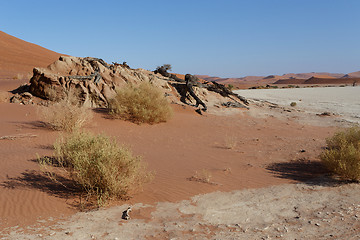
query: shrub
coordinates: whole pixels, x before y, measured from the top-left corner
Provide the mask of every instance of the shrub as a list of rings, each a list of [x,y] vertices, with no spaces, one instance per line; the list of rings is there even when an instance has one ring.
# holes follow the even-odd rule
[[[291,102],[290,105],[292,107],[294,107],[298,104],[295,102]]]
[[[327,149],[319,156],[328,169],[333,172],[345,179],[348,179],[358,181],[360,180],[360,127],[353,127],[346,130],[335,133],[333,137],[327,139]]]
[[[0,103],[3,102],[7,102],[9,98],[9,93],[4,91],[0,91]]]
[[[71,179],[77,182],[89,196],[97,195],[98,204],[101,205],[111,198],[123,198],[127,197],[129,192],[133,192],[141,186],[141,184],[149,180],[152,175],[146,172],[146,168],[140,156],[133,156],[132,152],[127,148],[123,146],[120,147],[115,140],[103,135],[95,135],[83,132],[74,132],[67,137],[58,139],[54,145],[55,151],[56,165],[62,167]],[[41,164],[45,165],[54,163],[48,159],[45,159]]]
[[[157,70],[161,68],[163,68],[167,71],[171,71],[172,69],[172,68],[171,64],[164,64],[161,66],[157,66],[156,70],[157,68]]]
[[[123,119],[132,121],[138,123],[153,123],[166,122],[172,115],[172,110],[167,100],[161,91],[148,82],[142,82],[140,85],[136,86],[129,84],[124,87],[118,91],[114,99],[109,101],[109,107],[110,113]]]
[[[75,100],[76,98],[70,93],[63,99],[58,102],[51,105],[47,107],[41,107],[38,113],[47,127],[54,130],[61,130],[65,131],[70,132],[80,129],[84,125],[91,120],[93,115],[91,110],[81,105]]]
[[[231,136],[227,135],[225,137],[225,148],[228,149],[235,149],[237,145],[238,139],[236,136],[232,135]]]

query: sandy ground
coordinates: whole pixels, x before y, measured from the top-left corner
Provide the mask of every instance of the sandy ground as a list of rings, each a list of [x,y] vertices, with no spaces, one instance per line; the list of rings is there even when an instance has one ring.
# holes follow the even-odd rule
[[[359,187],[355,184],[342,184],[328,180],[326,172],[318,162],[317,156],[325,145],[325,138],[332,135],[341,122],[337,116],[323,117],[262,102],[253,102],[251,109],[234,111],[230,114],[211,114],[197,115],[192,109],[174,105],[175,115],[168,123],[153,125],[138,125],[118,120],[108,119],[102,111],[94,111],[94,119],[86,129],[98,133],[104,133],[117,138],[119,142],[129,145],[135,154],[141,155],[156,174],[155,179],[129,200],[116,202],[104,209],[83,213],[77,213],[78,195],[44,178],[35,160],[37,155],[52,155],[52,145],[60,133],[41,128],[35,106],[0,103],[0,236],[4,239],[263,239],[301,239],[306,237],[328,239],[332,235],[334,239],[355,239],[359,232]],[[189,180],[197,172],[210,176],[210,184]],[[132,220],[121,221],[121,214],[129,205],[133,205]]]
[[[304,184],[289,184],[259,189],[228,192],[218,192],[195,196],[189,200],[180,201],[175,203],[163,202],[151,205],[137,204],[133,206],[133,218],[127,221],[121,219],[122,211],[128,207],[125,205],[97,211],[76,214],[66,221],[60,222],[49,227],[30,227],[26,229],[28,233],[19,233],[19,229],[15,229],[4,239],[360,239],[360,205],[357,196],[354,192],[359,193],[360,188],[359,184],[340,184],[327,178],[323,178]]]

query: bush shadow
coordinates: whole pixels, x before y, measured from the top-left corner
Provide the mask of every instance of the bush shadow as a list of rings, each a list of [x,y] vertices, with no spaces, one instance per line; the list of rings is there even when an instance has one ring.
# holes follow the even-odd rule
[[[349,181],[345,181],[332,178],[329,172],[323,164],[319,161],[311,161],[307,159],[296,159],[298,160],[293,160],[289,162],[285,162],[273,163],[266,166],[266,170],[267,170],[279,178],[289,179],[305,183],[309,185],[330,186],[337,186],[341,184],[349,183]]]
[[[16,124],[22,127],[22,128],[33,129],[45,129],[49,130],[48,124],[46,122],[40,121],[30,121],[28,122],[24,121],[21,121],[17,122],[10,122]]]
[[[54,196],[61,198],[72,198],[81,195],[82,191],[79,185],[78,185],[73,181],[57,174],[54,174],[54,177],[58,180],[56,181],[52,180],[51,178],[42,172],[33,170],[31,171],[26,171],[21,174],[21,176],[12,178],[8,177],[8,179],[2,183],[1,182],[0,186],[10,189],[21,188],[29,188],[36,189]]]
[[[100,114],[102,118],[109,119],[117,119],[112,115],[110,114],[110,110],[107,108],[94,108],[91,110],[95,113]]]

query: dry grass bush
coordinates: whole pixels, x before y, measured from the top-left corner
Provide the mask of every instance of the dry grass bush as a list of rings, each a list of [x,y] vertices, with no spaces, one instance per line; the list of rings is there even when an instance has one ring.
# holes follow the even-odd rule
[[[205,183],[212,185],[217,185],[217,183],[211,181],[212,175],[210,171],[206,169],[202,169],[201,171],[195,171],[195,174],[189,178],[187,179],[190,181],[194,181],[198,182]]]
[[[103,135],[94,135],[90,133],[80,132],[73,132],[68,137],[58,139],[54,145],[55,151],[56,166],[62,167],[70,178],[79,184],[87,194],[89,196],[96,196],[97,202],[99,206],[103,205],[107,200],[115,198],[125,198],[131,193],[139,189],[143,183],[152,179],[152,173],[147,173],[145,164],[142,161],[140,156],[133,156],[132,152],[127,148],[123,146],[120,147],[115,140]],[[40,164],[44,167],[48,173],[50,172],[47,167],[49,165],[54,165],[54,161],[48,158],[42,158]]]
[[[38,113],[45,124],[48,128],[55,130],[71,132],[79,129],[88,122],[92,119],[93,115],[92,110],[88,108],[80,105],[77,99],[76,94],[69,92],[66,97],[58,102],[51,105],[47,107],[41,107]]]
[[[237,136],[231,135],[226,135],[225,138],[225,148],[228,149],[232,149],[232,150],[236,148],[238,141],[238,140]]]
[[[117,117],[128,120],[138,123],[150,123],[150,124],[162,122],[166,122],[172,115],[172,109],[170,105],[165,97],[161,91],[148,82],[142,82],[140,85],[136,86],[129,84],[124,87],[118,91],[116,97],[109,102],[109,107],[110,113]]]
[[[0,103],[3,102],[8,102],[9,98],[10,93],[9,95],[9,93],[4,91],[0,91]]]
[[[360,181],[360,127],[354,127],[335,133],[333,137],[327,139],[327,149],[319,156],[328,169],[343,178],[356,181]]]

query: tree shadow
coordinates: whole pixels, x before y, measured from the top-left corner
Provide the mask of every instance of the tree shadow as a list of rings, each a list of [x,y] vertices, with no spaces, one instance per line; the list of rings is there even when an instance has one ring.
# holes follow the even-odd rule
[[[303,182],[310,185],[331,186],[337,186],[340,184],[349,183],[349,181],[345,181],[337,179],[331,178],[329,172],[323,164],[319,161],[311,161],[307,159],[299,159],[288,162],[273,163],[267,166],[266,169],[279,178],[289,179],[294,180],[299,182]]]

